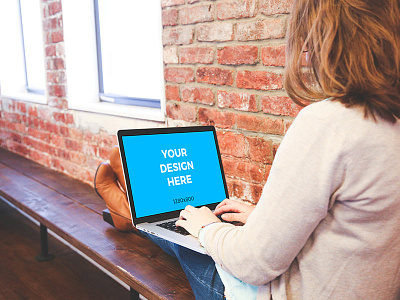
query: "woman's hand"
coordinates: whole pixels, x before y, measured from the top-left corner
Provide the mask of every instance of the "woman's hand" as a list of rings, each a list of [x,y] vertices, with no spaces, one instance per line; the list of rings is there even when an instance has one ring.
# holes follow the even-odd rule
[[[188,205],[185,209],[181,211],[179,220],[176,222],[176,226],[180,226],[187,230],[190,234],[197,238],[199,232],[202,227],[215,222],[221,222],[218,217],[217,218],[209,208],[204,206],[199,208],[196,208],[192,206]]]
[[[248,217],[255,208],[255,205],[250,205],[240,202],[228,199],[226,199],[219,204],[218,204],[214,212],[215,215],[221,215],[222,220],[229,222],[239,222],[245,224]]]

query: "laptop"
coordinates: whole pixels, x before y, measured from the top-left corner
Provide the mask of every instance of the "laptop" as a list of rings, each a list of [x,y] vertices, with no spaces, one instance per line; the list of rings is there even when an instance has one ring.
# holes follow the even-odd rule
[[[219,150],[215,128],[211,126],[195,126],[191,127],[158,128],[118,130],[117,135],[126,184],[133,225],[139,230],[152,234],[198,252],[205,254],[205,251],[196,238],[190,235],[181,227],[175,227],[175,222],[178,218],[180,213],[188,204],[197,207],[206,206],[214,210],[216,205],[228,197],[228,192]]]

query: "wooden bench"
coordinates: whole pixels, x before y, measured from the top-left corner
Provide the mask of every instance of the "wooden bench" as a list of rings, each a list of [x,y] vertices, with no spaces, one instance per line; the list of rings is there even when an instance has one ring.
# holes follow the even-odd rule
[[[42,252],[37,259],[41,260],[52,259],[48,256],[47,241],[47,228],[90,258],[98,264],[131,287],[131,299],[139,299],[139,293],[148,299],[195,299],[186,277],[177,260],[164,253],[159,247],[134,232],[121,233],[102,220],[102,212],[106,207],[104,203],[95,192],[92,187],[58,172],[51,170],[25,158],[0,148],[0,198],[11,203],[36,220],[41,224],[41,236]]]

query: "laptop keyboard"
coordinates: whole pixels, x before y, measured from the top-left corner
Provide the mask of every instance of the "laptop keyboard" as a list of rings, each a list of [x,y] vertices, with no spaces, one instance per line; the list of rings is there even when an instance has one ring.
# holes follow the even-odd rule
[[[175,223],[177,221],[170,221],[168,222],[161,223],[156,225],[158,226],[167,229],[171,231],[173,231],[183,235],[189,235],[189,232],[184,229],[184,228],[176,226]]]

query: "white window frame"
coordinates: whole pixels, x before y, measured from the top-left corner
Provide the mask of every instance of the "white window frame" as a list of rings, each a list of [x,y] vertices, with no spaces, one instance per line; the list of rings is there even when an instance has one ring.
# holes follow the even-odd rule
[[[165,121],[165,92],[163,93],[161,101],[161,108],[154,108],[117,104],[104,102],[100,102],[99,91],[96,40],[94,9],[93,0],[62,0],[63,18],[65,59],[67,82],[67,96],[69,108],[85,111],[113,115],[155,121]],[[161,84],[164,91],[164,79],[163,74],[160,74],[159,84]],[[161,3],[160,6],[160,30],[162,29],[161,20]],[[160,57],[162,57],[163,49],[160,49]]]
[[[19,0],[16,1],[4,1],[1,5],[8,5],[7,9],[0,9],[0,38],[2,42],[2,46],[0,50],[0,68],[2,68],[1,73],[0,83],[1,97],[44,104],[47,104],[47,90],[46,85],[44,91],[45,95],[29,92],[26,87],[26,79],[25,58],[23,42],[20,10],[19,5]],[[41,42],[44,50],[44,39],[42,34]],[[43,68],[46,77],[46,68],[44,63]],[[43,60],[45,63],[45,54],[43,49]],[[41,19],[43,19],[42,10],[40,8]],[[41,8],[41,0],[33,0],[39,2]]]

